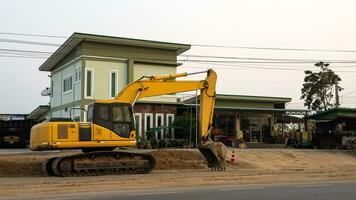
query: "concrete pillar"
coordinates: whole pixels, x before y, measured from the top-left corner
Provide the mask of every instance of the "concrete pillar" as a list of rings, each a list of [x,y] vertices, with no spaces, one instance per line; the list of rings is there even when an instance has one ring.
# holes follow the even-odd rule
[[[240,143],[243,138],[243,132],[241,131],[240,116],[241,115],[237,114],[235,116],[235,127],[236,139],[236,143]]]

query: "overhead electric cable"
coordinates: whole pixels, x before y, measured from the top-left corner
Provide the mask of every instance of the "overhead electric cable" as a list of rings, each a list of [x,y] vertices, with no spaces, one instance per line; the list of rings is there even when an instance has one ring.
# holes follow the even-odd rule
[[[5,32],[0,32],[0,35],[8,35],[23,36],[39,37],[55,38],[69,38],[65,36],[52,35],[36,34],[21,33]]]
[[[42,42],[33,41],[21,40],[12,39],[0,38],[0,42],[13,43],[29,44],[35,45],[48,46],[61,46],[61,44],[52,43]]]
[[[333,49],[317,49],[299,48],[290,48],[272,47],[262,47],[244,46],[237,46],[219,45],[215,45],[197,44],[192,44],[192,46],[200,47],[217,48],[230,48],[243,49],[262,50],[284,51],[305,51],[324,52],[337,52],[352,53],[356,53],[356,50],[351,50]]]

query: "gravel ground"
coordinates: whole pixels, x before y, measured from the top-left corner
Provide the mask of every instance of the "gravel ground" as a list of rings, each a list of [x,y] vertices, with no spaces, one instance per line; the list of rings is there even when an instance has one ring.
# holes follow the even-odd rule
[[[219,185],[237,185],[263,183],[284,183],[314,181],[356,180],[356,154],[342,151],[316,150],[272,149],[246,149],[242,150],[235,150],[235,155],[237,159],[237,163],[228,165],[227,171],[223,172],[212,172],[207,169],[199,152],[195,150],[170,150],[150,151],[156,158],[158,162],[157,168],[151,174],[131,175],[99,176],[93,177],[68,177],[64,178],[56,177],[48,177],[44,175],[38,167],[44,159],[54,156],[74,153],[75,152],[39,153],[32,153],[0,155],[0,197],[18,197],[24,195],[28,195],[33,196],[41,194],[51,194],[67,192],[114,191],[123,190],[121,191],[157,188],[168,188],[210,186]],[[231,148],[228,154],[229,159],[231,155]]]

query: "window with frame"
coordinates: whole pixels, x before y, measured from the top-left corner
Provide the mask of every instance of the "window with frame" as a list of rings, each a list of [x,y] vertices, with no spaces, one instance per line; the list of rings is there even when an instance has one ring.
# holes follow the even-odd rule
[[[174,135],[174,127],[173,129],[174,121],[174,116],[176,115],[172,114],[167,114],[166,119],[167,121],[166,125],[167,123],[168,129],[168,137],[175,139],[173,138],[175,138]]]
[[[67,92],[72,90],[72,76],[68,77],[64,79],[63,80],[63,92]]]
[[[150,131],[150,130],[153,126],[153,114],[151,113],[145,113],[144,128],[145,134],[145,138],[149,139],[149,138],[153,136],[151,135],[152,136],[148,136],[148,134],[153,134]]]
[[[136,113],[134,114],[135,120],[135,126],[138,136],[142,136],[142,114],[140,113]]]
[[[164,126],[164,115],[161,113],[156,113],[156,128],[161,128],[161,129],[155,131],[156,137],[156,139],[164,139],[164,129],[162,127]]]
[[[53,97],[54,88],[53,85],[53,80],[51,80],[50,92],[50,96]]]
[[[81,69],[82,68],[78,67],[76,68],[75,69],[75,82],[79,82],[81,79]]]
[[[88,122],[92,122],[93,121],[93,117],[94,107],[95,106],[91,105],[88,107],[87,116],[87,120]]]
[[[110,87],[110,98],[112,98],[116,97],[118,90],[117,92],[118,88],[117,89],[118,81],[118,72],[116,71],[110,71],[110,79],[109,77],[110,82],[109,85],[110,83],[109,89]]]
[[[93,78],[93,71],[91,70],[87,70],[86,73],[86,95],[87,97],[91,97],[93,92],[92,90],[93,90],[92,86],[94,85],[92,84]]]
[[[120,136],[125,137],[129,137],[130,132],[132,123],[132,116],[131,111],[129,105],[114,105],[113,108],[112,116],[113,126],[113,130],[115,133],[119,133]]]

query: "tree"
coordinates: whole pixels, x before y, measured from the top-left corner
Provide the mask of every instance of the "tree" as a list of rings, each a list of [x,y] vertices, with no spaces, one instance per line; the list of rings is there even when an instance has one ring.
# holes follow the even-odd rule
[[[184,112],[182,115],[178,116],[177,117],[174,121],[174,126],[179,127],[183,127],[179,129],[175,129],[175,137],[177,138],[189,140],[190,138],[190,127],[192,128],[191,132],[194,137],[195,137],[195,132],[196,122],[195,117],[191,117],[189,112]]]
[[[308,107],[308,109],[319,110],[326,110],[334,106],[338,103],[333,101],[334,95],[335,84],[341,81],[341,78],[330,69],[328,68],[329,64],[323,62],[319,62],[314,65],[320,68],[320,72],[313,72],[309,70],[304,71],[305,75],[303,87],[301,91],[302,94],[300,99],[304,100],[304,105]],[[338,91],[340,91],[344,88],[337,86]]]

